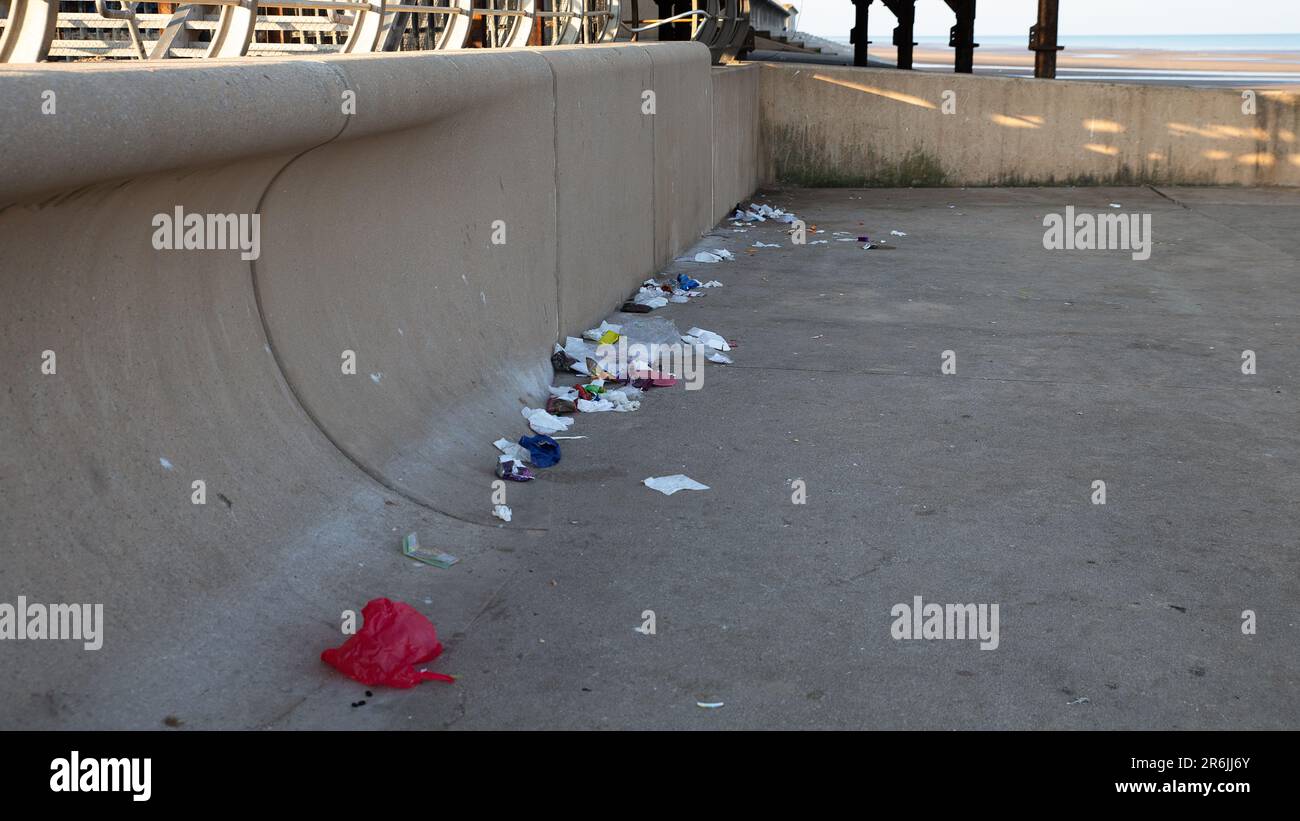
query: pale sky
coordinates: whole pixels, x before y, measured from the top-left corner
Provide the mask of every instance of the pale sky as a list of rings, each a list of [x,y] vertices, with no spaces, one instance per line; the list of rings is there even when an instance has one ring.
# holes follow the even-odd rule
[[[1300,0],[1104,0],[1060,0],[1060,34],[1175,34],[1300,33]],[[1028,35],[1028,29],[1036,20],[1038,0],[977,0],[976,31],[977,35]],[[800,10],[799,29],[813,35],[847,37],[853,23],[854,7],[850,0],[789,0]],[[944,0],[916,0],[916,36],[946,36],[955,19]],[[889,35],[896,24],[894,16],[878,0],[870,5],[869,30],[873,38]]]

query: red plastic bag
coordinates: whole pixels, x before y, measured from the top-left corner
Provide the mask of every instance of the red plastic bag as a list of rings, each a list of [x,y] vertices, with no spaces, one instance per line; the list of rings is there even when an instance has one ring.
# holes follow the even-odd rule
[[[434,624],[408,604],[377,597],[363,607],[363,627],[339,647],[325,650],[321,655],[322,660],[354,679],[367,685],[386,685],[401,688],[411,688],[425,680],[453,682],[455,678],[443,674],[415,671],[414,665],[434,661],[444,649],[438,640]]]

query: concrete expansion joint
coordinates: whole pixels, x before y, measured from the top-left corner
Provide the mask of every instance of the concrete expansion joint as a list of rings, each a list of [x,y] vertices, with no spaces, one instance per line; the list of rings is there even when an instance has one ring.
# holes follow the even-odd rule
[[[327,144],[339,140],[346,131],[351,123],[353,115],[344,114],[344,120],[338,131],[331,138],[296,155],[283,167],[286,168],[307,153]],[[339,95],[350,88],[347,76],[335,63],[328,61],[319,61],[337,78],[339,85]]]
[[[1187,210],[1191,210],[1190,206],[1174,197],[1160,190],[1153,184],[1148,184],[1147,188],[1157,195],[1182,208]]]
[[[310,422],[333,448],[367,476],[392,493],[421,508],[479,528],[492,529],[491,525],[478,522],[435,507],[424,500],[413,496],[391,482],[377,469],[347,449],[329,429],[305,399],[298,385],[291,379],[267,317],[257,264],[258,260],[249,260],[249,274],[255,302],[266,345],[279,376],[295,402]],[[308,154],[340,139],[350,122],[350,117],[333,137],[297,153],[283,164],[267,182],[259,196],[255,212],[264,216],[269,195],[275,184],[288,169]],[[330,69],[342,79],[342,88],[348,88],[343,73],[331,64]]]
[[[561,282],[561,256],[559,214],[559,180],[560,168],[557,160],[552,176],[551,197],[554,219],[552,225],[553,234],[556,238],[554,275],[556,299],[555,324],[555,341],[560,341],[564,336],[563,305],[563,298]],[[559,97],[558,78],[553,63],[548,59],[543,60],[550,74],[552,84],[551,107],[551,131],[553,156],[558,158],[560,154],[559,137]]]

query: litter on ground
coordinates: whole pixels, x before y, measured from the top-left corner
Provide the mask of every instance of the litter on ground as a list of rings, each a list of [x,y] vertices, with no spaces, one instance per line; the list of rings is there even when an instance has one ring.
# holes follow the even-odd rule
[[[559,463],[561,459],[561,452],[558,442],[550,436],[544,435],[539,435],[531,437],[521,437],[518,444],[526,449],[529,455],[529,460],[539,468],[547,468]]]
[[[458,558],[445,552],[425,549],[420,546],[417,534],[413,532],[406,535],[403,540],[402,549],[404,555],[420,562],[444,569],[449,568],[458,562]]]
[[[528,420],[529,427],[536,433],[546,435],[566,430],[574,424],[573,419],[554,416],[543,409],[535,409],[524,407],[521,412],[524,418]]]
[[[700,344],[718,351],[730,351],[731,347],[725,338],[713,332],[696,327],[692,327],[686,334],[682,336],[682,340],[691,344]]]
[[[714,252],[703,251],[698,253],[694,256],[693,261],[699,263],[715,264],[723,261],[726,258]]]
[[[512,459],[507,456],[502,456],[495,472],[496,476],[506,480],[520,482],[532,481],[535,477],[529,469],[520,461]]]
[[[700,483],[682,474],[659,477],[650,477],[643,480],[643,484],[652,489],[669,496],[681,490],[710,490],[709,486]]]
[[[521,462],[527,462],[529,459],[527,450],[521,446],[503,438],[492,443],[501,451],[503,457],[502,462],[506,459],[510,459]]]
[[[612,324],[607,321],[602,321],[599,327],[585,331],[583,337],[588,340],[595,342],[604,342],[604,339],[610,334],[614,334],[614,341],[616,341],[621,330],[622,325]]]
[[[455,682],[452,676],[415,669],[415,665],[434,661],[443,651],[434,626],[426,617],[409,605],[384,598],[376,598],[367,603],[362,611],[363,626],[339,647],[327,649],[321,653],[321,659],[349,677],[369,686],[386,685],[401,688],[411,688],[426,680]]]
[[[554,345],[551,362],[556,374],[576,374],[583,379],[578,384],[549,386],[544,408],[522,407],[521,414],[534,434],[512,442],[503,438],[493,443],[500,452],[495,471],[497,477],[523,483],[537,478],[529,465],[535,469],[551,467],[560,461],[559,439],[583,439],[587,436],[563,436],[581,413],[632,412],[641,408],[644,394],[652,388],[676,386],[678,380],[671,367],[672,355],[680,356],[682,342],[705,349],[702,355],[715,364],[734,364],[725,353],[735,347],[722,335],[694,326],[684,335],[670,318],[642,316],[672,303],[685,303],[705,295],[704,290],[724,287],[720,280],[701,281],[685,273],[666,274],[644,280],[634,295],[621,304],[618,324],[608,320]],[[710,490],[708,486],[681,474],[643,479],[645,486],[669,496],[680,490]],[[737,206],[738,226],[770,220],[793,224],[794,215],[767,205],[752,205],[744,212]],[[420,550],[414,533],[403,543],[406,555],[426,563],[449,567],[457,558],[443,553],[430,555]],[[713,264],[736,259],[734,252],[722,248],[702,250],[677,261]],[[514,513],[505,504],[493,506],[492,516],[509,523]],[[758,242],[756,248],[778,248],[782,245]]]

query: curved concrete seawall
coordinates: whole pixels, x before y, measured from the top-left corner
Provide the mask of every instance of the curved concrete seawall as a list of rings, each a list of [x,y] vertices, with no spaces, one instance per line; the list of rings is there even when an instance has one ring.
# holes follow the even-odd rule
[[[492,440],[524,432],[520,408],[544,401],[552,342],[595,322],[757,184],[757,157],[718,169],[711,147],[714,97],[752,94],[753,70],[711,72],[707,50],[699,44],[645,45],[270,61],[54,66],[0,72],[0,142],[0,351],[6,364],[0,399],[0,601],[103,603],[106,648],[88,653],[79,642],[0,642],[0,726],[154,726],[166,704],[195,704],[194,719],[232,726],[260,725],[291,704],[284,675],[322,675],[304,634],[336,638],[338,604],[415,590],[357,559],[397,549],[401,530],[420,529],[423,541],[469,551],[526,537],[489,526]],[[179,207],[187,214],[260,214],[260,255],[245,261],[238,250],[157,250],[154,219]],[[222,690],[260,686],[282,695],[253,703]],[[749,121],[727,125],[757,145],[757,107]],[[192,503],[195,480],[205,483],[206,505]],[[355,353],[356,374],[343,373],[344,352]],[[654,91],[654,115],[643,113],[644,91]],[[420,592],[444,582],[426,574]]]

